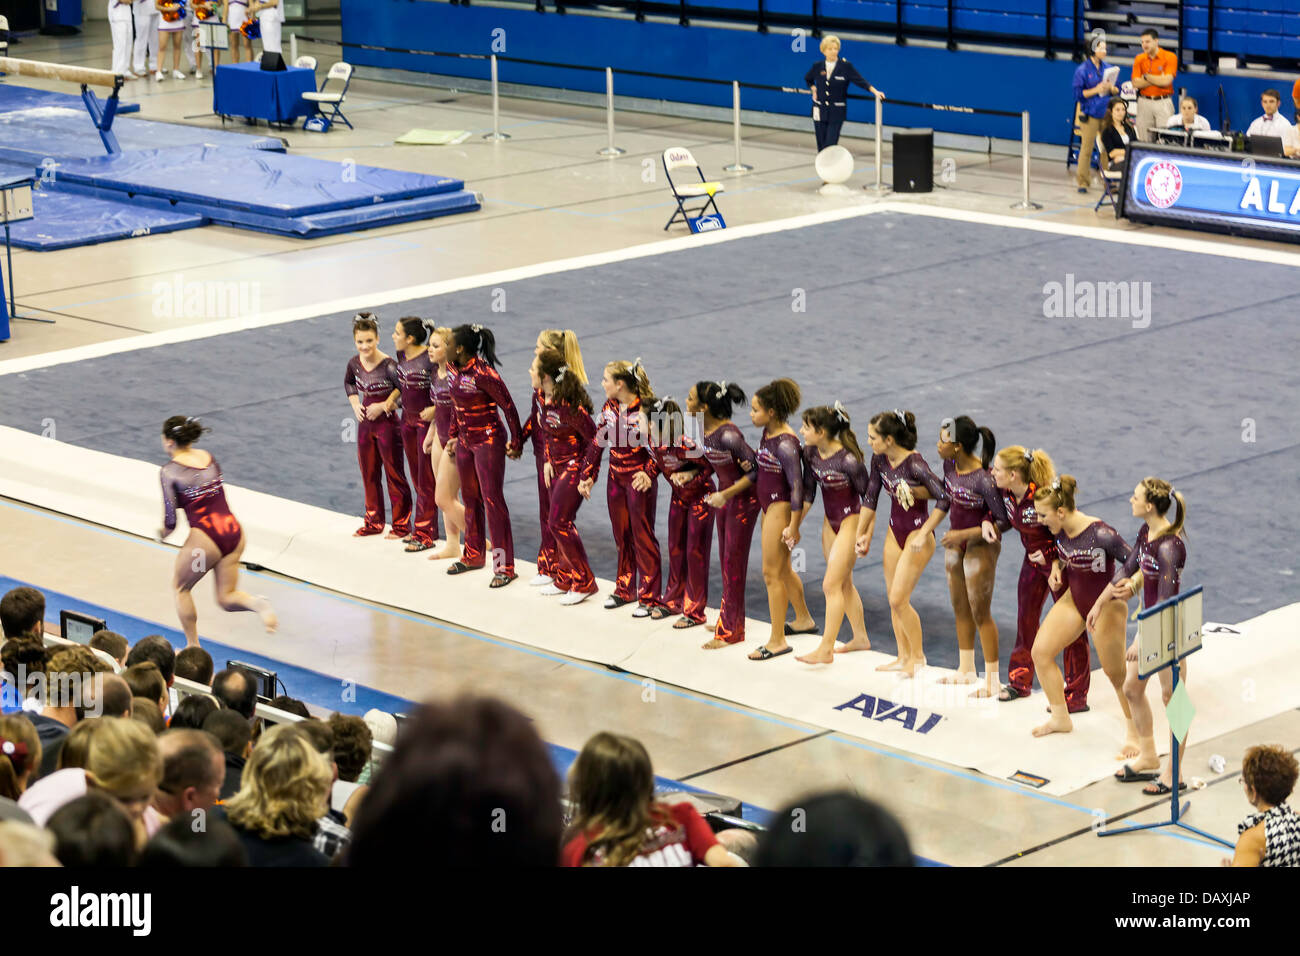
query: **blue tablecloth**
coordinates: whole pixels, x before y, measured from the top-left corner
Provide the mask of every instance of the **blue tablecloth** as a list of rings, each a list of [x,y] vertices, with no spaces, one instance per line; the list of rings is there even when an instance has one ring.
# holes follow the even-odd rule
[[[315,111],[313,104],[301,98],[302,93],[316,91],[314,70],[290,67],[284,71],[262,71],[257,61],[249,63],[221,65],[215,69],[213,111],[222,116],[239,116],[262,119],[272,122],[282,122],[312,115]]]

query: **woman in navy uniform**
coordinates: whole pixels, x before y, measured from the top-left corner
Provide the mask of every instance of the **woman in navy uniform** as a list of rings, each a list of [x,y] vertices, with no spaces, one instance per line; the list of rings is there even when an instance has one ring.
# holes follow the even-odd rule
[[[876,89],[860,75],[856,68],[846,59],[838,57],[841,46],[838,36],[828,35],[822,40],[819,48],[826,59],[815,62],[805,75],[805,84],[811,88],[813,99],[813,116],[818,152],[837,143],[841,127],[845,119],[848,83],[853,83],[881,99],[885,98],[883,92]]]

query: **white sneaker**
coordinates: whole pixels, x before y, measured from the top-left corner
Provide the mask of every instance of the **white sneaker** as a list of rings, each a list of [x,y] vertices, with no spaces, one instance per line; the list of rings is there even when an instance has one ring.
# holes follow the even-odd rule
[[[187,75],[179,70],[173,70],[172,74],[175,79],[179,80],[183,80],[187,79]]]
[[[155,81],[161,81],[165,80],[165,76],[161,70],[154,72],[154,77]]]
[[[203,78],[203,74],[201,70],[196,70],[195,75],[195,80],[200,80]]]
[[[124,79],[128,81],[133,80],[139,79],[139,76],[133,72],[129,71],[125,71],[122,75]]]
[[[649,616],[651,612],[651,608],[639,603],[632,613],[632,618],[644,618]]]
[[[543,587],[553,583],[552,577],[544,574],[537,574],[529,583],[529,587]]]
[[[550,583],[540,589],[539,594],[546,596],[554,596],[569,593],[552,583]]]
[[[567,606],[571,606],[579,604],[586,600],[591,594],[584,592],[571,591],[566,593],[564,597],[558,602],[562,605]]]

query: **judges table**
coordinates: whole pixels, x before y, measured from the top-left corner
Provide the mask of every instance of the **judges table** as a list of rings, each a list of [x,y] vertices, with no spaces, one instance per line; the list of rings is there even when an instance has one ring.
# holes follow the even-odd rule
[[[1134,221],[1300,243],[1300,161],[1217,150],[1132,142],[1129,147],[1119,213]]]
[[[284,122],[311,115],[315,112],[313,104],[302,99],[302,93],[316,91],[314,69],[290,67],[283,71],[262,71],[258,61],[250,62],[217,66],[214,77],[213,111],[222,116],[239,116],[266,120],[270,122]]]

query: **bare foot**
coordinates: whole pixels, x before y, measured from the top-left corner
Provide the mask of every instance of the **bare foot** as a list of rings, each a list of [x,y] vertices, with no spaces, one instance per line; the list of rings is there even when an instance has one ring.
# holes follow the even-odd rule
[[[926,660],[922,658],[904,662],[900,670],[905,677],[912,678],[917,677],[926,665]]]
[[[763,652],[765,651],[772,656],[778,656],[789,652],[791,649],[787,642],[783,642],[775,646],[769,644],[752,652],[748,655],[748,659],[758,661],[764,660]]]
[[[721,649],[732,645],[727,642],[718,638],[715,638],[702,645],[702,649],[709,650]]]
[[[1130,738],[1124,741],[1120,751],[1115,758],[1117,760],[1131,761],[1139,756],[1141,752],[1139,744],[1134,740]],[[1134,770],[1138,769],[1135,765]]]
[[[986,686],[973,692],[969,696],[977,699],[994,697],[998,692]]]
[[[806,631],[815,626],[815,620],[810,616],[803,620],[796,618],[790,625],[793,630]]]
[[[385,536],[385,540],[397,540],[406,537],[406,535],[395,531],[390,530]]]
[[[858,651],[871,650],[871,645],[869,639],[865,636],[852,638],[849,642],[837,645],[834,649],[834,653],[848,653]]]
[[[811,664],[829,664],[833,663],[834,657],[834,653],[830,651],[823,651],[819,648],[810,654],[799,656],[796,659],[804,663]]]
[[[461,556],[461,548],[453,542],[449,542],[443,549],[434,553],[429,556],[429,560],[436,560],[459,559]]]
[[[936,683],[948,685],[949,684],[973,684],[978,682],[978,676],[976,670],[964,671],[958,670],[956,674],[941,678]]]
[[[1059,717],[1054,714],[1047,723],[1033,729],[1032,734],[1036,737],[1042,737],[1054,733],[1068,733],[1072,731],[1072,723],[1067,714],[1063,715]]]
[[[899,657],[885,664],[878,665],[876,669],[878,672],[889,671],[899,671],[904,669],[903,658]]]
[[[267,633],[270,634],[275,633],[278,628],[278,618],[274,611],[270,602],[266,597],[258,595],[257,599],[261,605],[257,612],[261,618]]]

